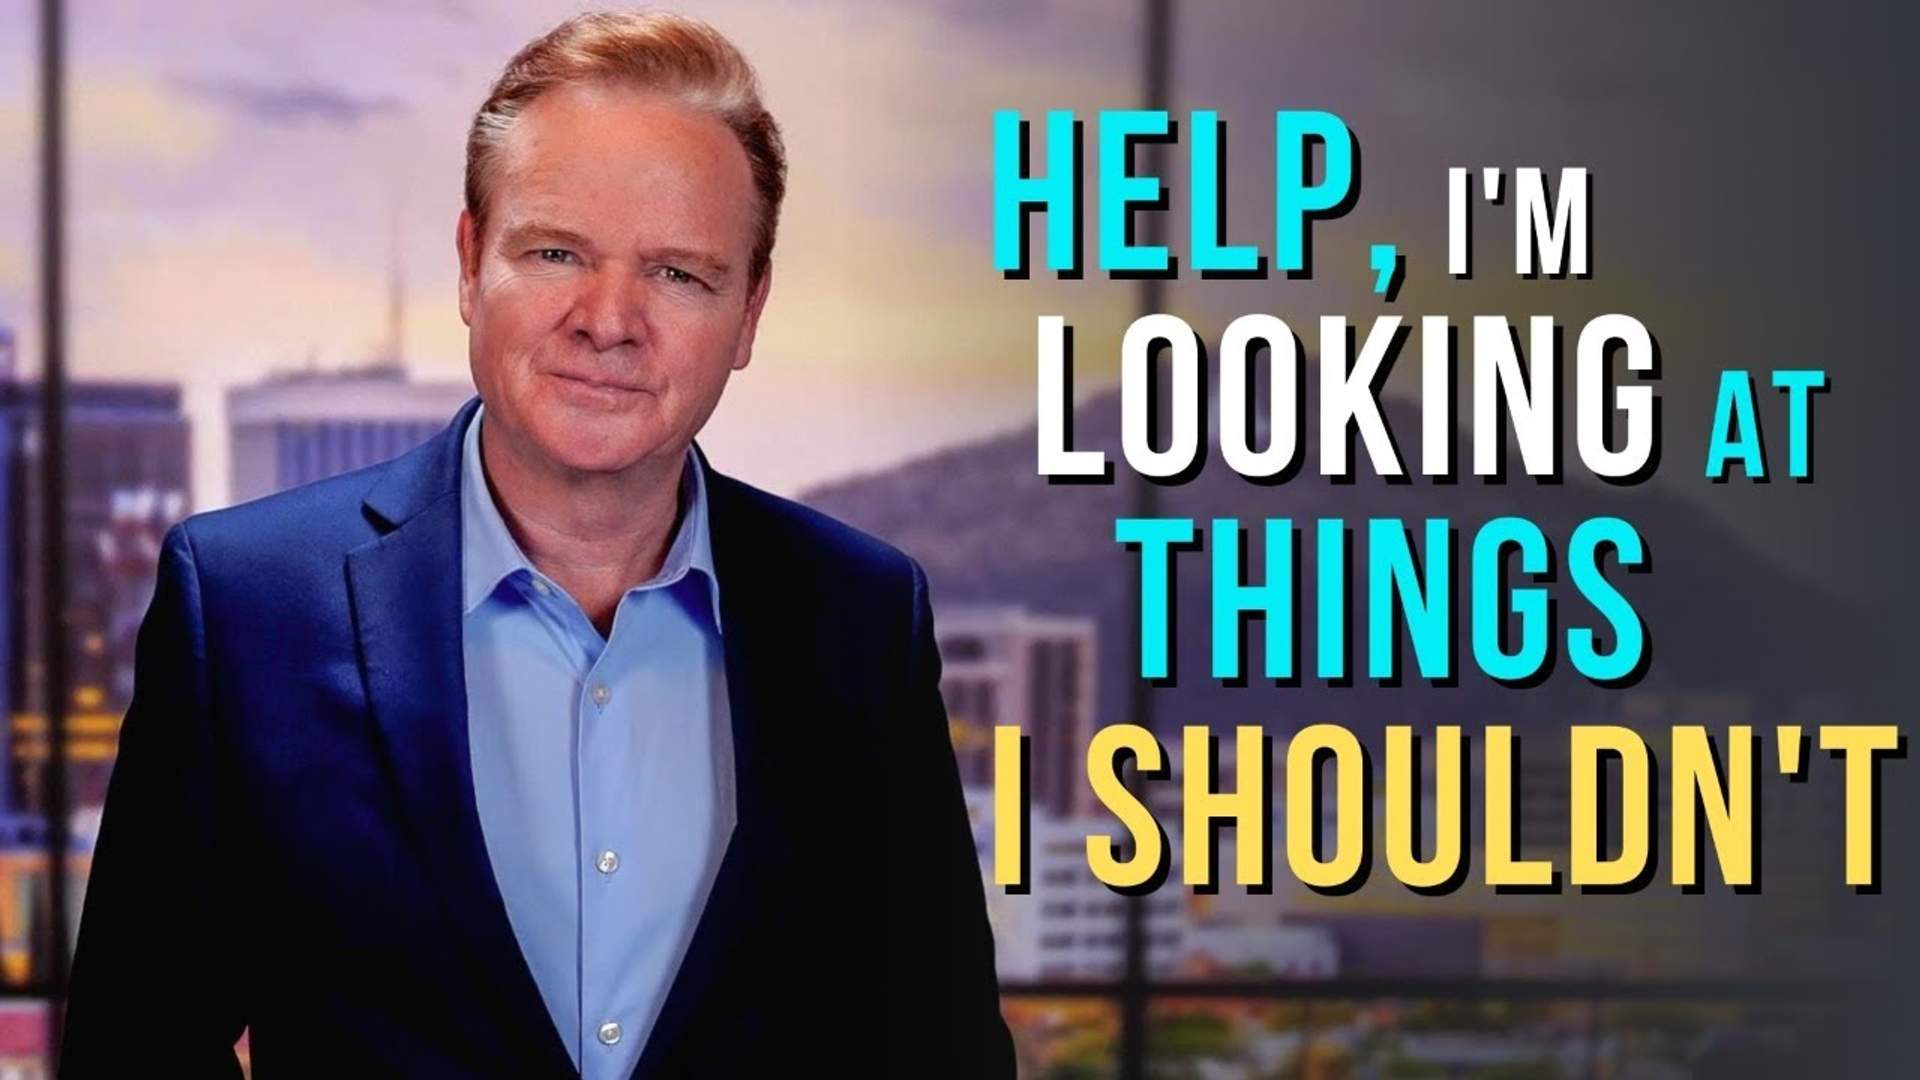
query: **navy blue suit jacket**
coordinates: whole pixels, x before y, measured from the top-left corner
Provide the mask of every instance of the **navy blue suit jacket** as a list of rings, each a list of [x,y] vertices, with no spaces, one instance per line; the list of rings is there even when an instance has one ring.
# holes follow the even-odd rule
[[[477,397],[434,439],[394,461],[181,522],[166,536],[154,598],[138,637],[135,687],[107,797],[73,965],[61,1076],[239,1076],[232,1045],[249,1028],[254,1077],[558,1077],[574,1073],[507,918],[477,819],[469,756],[460,613],[460,442]],[[737,824],[692,942],[634,1076],[834,1075],[1013,1076],[1013,1047],[999,1008],[984,894],[946,726],[925,576],[916,562],[883,542],[708,468],[711,540],[720,590],[737,774]]]

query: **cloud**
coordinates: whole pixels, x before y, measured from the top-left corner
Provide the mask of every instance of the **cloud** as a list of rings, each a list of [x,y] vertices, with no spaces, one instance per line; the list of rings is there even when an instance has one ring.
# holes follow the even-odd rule
[[[177,76],[170,83],[192,97],[235,110],[247,118],[274,125],[292,125],[312,121],[344,126],[356,125],[372,117],[406,111],[406,103],[390,95],[365,96],[313,82],[272,85],[230,77],[202,76]]]
[[[0,291],[23,290],[32,282],[24,250],[17,249],[12,243],[0,243]]]
[[[361,265],[316,249],[303,233],[267,218],[235,216],[168,230],[121,235],[110,246],[88,247],[80,236],[75,263],[88,269],[72,311],[72,362],[77,377],[153,379],[182,382],[188,396],[186,408],[193,421],[193,487],[201,506],[223,505],[228,490],[226,433],[219,403],[224,386],[252,381],[271,371],[296,366],[312,355],[328,367],[365,360],[381,337],[386,285],[379,264]]]
[[[136,76],[86,71],[74,78],[69,94],[71,114],[69,144],[77,171],[109,164],[130,164],[145,167],[183,168],[199,161],[220,142],[224,130],[213,116],[168,89]],[[37,144],[38,117],[31,99],[0,101],[0,147],[31,147]]]

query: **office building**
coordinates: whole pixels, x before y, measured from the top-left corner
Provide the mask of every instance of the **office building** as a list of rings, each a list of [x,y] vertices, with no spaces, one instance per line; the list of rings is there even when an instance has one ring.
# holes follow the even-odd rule
[[[1082,812],[1091,805],[1084,769],[1086,749],[1094,727],[1096,621],[1090,617],[1039,615],[1018,607],[943,608],[935,618],[943,664],[941,688],[964,784],[989,785],[993,778],[993,728],[999,725],[1019,726],[1028,741],[1031,806],[1062,817]]]
[[[275,375],[254,384],[230,388],[226,399],[231,451],[231,501],[239,503],[397,457],[442,430],[474,391],[468,380],[412,381],[397,362],[385,360],[363,367],[331,372],[302,371]]]
[[[76,809],[100,803],[117,744],[120,719],[132,695],[136,635],[151,597],[161,538],[189,508],[189,429],[176,384],[75,379],[66,387],[65,560],[68,583],[67,699],[70,796]],[[38,813],[42,808],[43,763],[48,756],[44,636],[45,584],[43,543],[41,389],[37,383],[0,380],[0,563],[7,580],[0,616],[0,689],[5,695],[8,769],[0,783],[0,806],[11,812]]]

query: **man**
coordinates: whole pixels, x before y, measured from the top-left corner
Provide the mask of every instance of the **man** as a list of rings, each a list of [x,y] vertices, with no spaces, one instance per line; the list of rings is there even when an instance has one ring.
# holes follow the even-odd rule
[[[926,583],[918,563],[879,541],[714,471],[693,443],[733,370],[746,367],[773,276],[770,258],[786,166],[748,64],[710,27],[674,16],[578,16],[527,46],[508,66],[473,122],[457,248],[476,397],[434,439],[395,461],[184,522],[167,535],[81,921],[60,1071],[67,1076],[238,1076],[234,1042],[247,1029],[254,1075],[461,1077],[879,1075],[1012,1076],[1014,1052],[999,1010],[982,886],[947,733]]]

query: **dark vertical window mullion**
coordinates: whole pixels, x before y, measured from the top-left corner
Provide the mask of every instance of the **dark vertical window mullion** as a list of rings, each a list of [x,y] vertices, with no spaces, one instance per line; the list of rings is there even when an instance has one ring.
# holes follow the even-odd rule
[[[1147,1071],[1147,1032],[1149,999],[1146,928],[1147,899],[1136,891],[1124,900],[1124,965],[1121,983],[1121,1033],[1118,1074],[1122,1080],[1143,1080]],[[1143,28],[1143,109],[1169,108],[1172,40],[1172,0],[1147,0]],[[1143,679],[1129,678],[1129,722],[1157,734],[1152,695]],[[1158,515],[1158,486],[1146,477],[1134,476],[1133,516],[1149,519]],[[1163,277],[1148,274],[1140,280],[1140,314],[1157,313],[1163,305]],[[1165,243],[1165,213],[1146,213],[1138,219],[1139,242],[1146,247]],[[1141,145],[1143,175],[1164,176],[1165,140],[1154,140]],[[1125,610],[1135,613],[1133,657],[1139,655],[1140,574],[1129,575],[1131,602]],[[1129,786],[1139,795],[1142,779],[1137,763],[1129,776]],[[1157,371],[1153,384],[1164,392],[1168,380]],[[1163,420],[1157,430],[1169,430]]]
[[[67,655],[66,608],[68,597],[65,500],[66,314],[65,267],[65,26],[62,0],[41,0],[39,7],[39,214],[42,357],[41,388],[42,609],[45,676],[41,688],[47,724],[48,752],[42,762],[48,885],[49,972],[44,973],[48,994],[48,1057],[56,1072],[68,972],[67,866],[69,846],[67,754]]]

